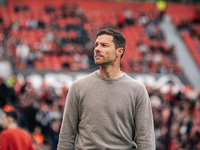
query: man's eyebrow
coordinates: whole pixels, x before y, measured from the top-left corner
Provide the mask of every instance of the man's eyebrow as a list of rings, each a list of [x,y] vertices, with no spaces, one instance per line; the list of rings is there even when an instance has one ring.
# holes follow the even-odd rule
[[[94,42],[94,45],[97,45],[98,43],[99,42]]]
[[[110,44],[107,42],[99,42],[97,41],[93,44]]]

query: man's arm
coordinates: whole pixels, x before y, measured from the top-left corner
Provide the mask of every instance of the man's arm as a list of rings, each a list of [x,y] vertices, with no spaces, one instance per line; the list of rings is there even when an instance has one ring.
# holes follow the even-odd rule
[[[59,142],[57,148],[57,150],[74,150],[74,145],[77,133],[78,124],[79,116],[77,97],[76,96],[75,89],[74,85],[72,85],[67,96],[67,97],[64,110],[62,123],[59,138]]]
[[[150,100],[148,94],[144,85],[142,85],[139,92],[136,102],[136,111],[135,118],[137,137],[136,136],[137,141],[136,141],[138,148],[138,150],[155,150],[155,140],[154,127],[152,111],[151,106]]]

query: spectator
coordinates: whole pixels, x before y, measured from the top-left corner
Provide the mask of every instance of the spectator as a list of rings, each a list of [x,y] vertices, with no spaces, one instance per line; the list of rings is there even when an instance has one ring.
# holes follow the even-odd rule
[[[60,119],[53,119],[51,123],[50,129],[51,133],[52,145],[52,149],[50,150],[57,150],[57,147],[59,136],[60,131],[61,121]]]
[[[149,48],[147,44],[146,44],[142,41],[141,41],[137,43],[137,47],[140,54],[141,52],[141,55],[145,55],[149,50]]]
[[[165,14],[166,7],[167,5],[166,0],[156,0],[156,5],[159,11],[159,19],[161,22]]]
[[[125,19],[124,12],[121,10],[120,12],[119,10],[117,22],[119,28],[122,28],[124,25],[126,20]]]
[[[129,25],[133,25],[135,22],[135,18],[134,20],[133,15],[130,9],[126,8],[124,11],[124,15],[126,24]]]
[[[141,13],[139,17],[139,21],[138,19],[139,24],[144,25],[142,26],[146,26],[148,23],[149,25],[150,19],[147,15],[144,14],[146,13]]]
[[[38,111],[38,107],[37,104],[38,106],[36,99],[33,99],[30,103],[29,105],[24,108],[23,114],[25,118],[24,123],[25,121],[25,127],[30,131],[28,132],[33,132],[35,128],[38,124],[37,120],[36,119],[36,114],[37,114],[39,110]]]
[[[44,142],[44,137],[42,133],[41,132],[41,128],[38,126],[37,125],[34,129],[33,133],[32,131],[32,135],[34,142],[34,144],[37,150],[38,150],[42,149],[44,145],[43,146]]]
[[[37,29],[38,27],[38,20],[34,19],[35,18],[31,18],[27,20],[26,23],[26,27],[29,29]]]
[[[17,13],[22,12],[27,12],[29,9],[29,7],[23,3],[19,2],[15,4],[13,9],[15,9],[13,10]]]
[[[49,143],[50,141],[50,125],[53,118],[52,117],[50,113],[48,105],[45,103],[43,103],[39,106],[41,107],[37,113],[36,114],[36,119],[40,126],[41,126],[42,130],[42,134],[46,135],[44,137],[44,141],[45,143]]]
[[[8,89],[5,83],[4,82],[2,77],[0,77],[0,108],[4,108],[2,107],[8,103],[7,100],[7,98],[8,94],[7,96],[8,92]]]
[[[19,60],[19,65],[17,66],[21,69],[24,69],[26,66],[27,62],[30,52],[30,48],[25,41],[22,40],[19,44],[16,49],[16,53]]]
[[[51,47],[47,39],[45,38],[43,38],[39,46],[39,48],[43,53],[48,52],[50,52]]]
[[[34,150],[33,142],[32,141],[31,137],[29,133],[22,129],[18,128],[18,115],[16,111],[14,110],[10,110],[12,111],[4,112],[2,120],[2,126],[5,130],[2,131],[0,135],[0,145],[2,150],[14,149],[17,150]]]
[[[194,9],[193,14],[193,18],[192,16],[191,22],[195,24],[200,24],[200,13],[199,8],[195,8],[197,9]]]
[[[49,4],[47,5],[45,5],[44,9],[47,14],[51,14],[55,12],[55,10],[54,6],[53,6]]]

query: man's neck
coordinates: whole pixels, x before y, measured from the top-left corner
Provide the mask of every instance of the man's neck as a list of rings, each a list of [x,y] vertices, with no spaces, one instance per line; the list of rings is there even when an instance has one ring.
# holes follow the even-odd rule
[[[105,78],[109,78],[112,79],[120,77],[122,74],[121,70],[120,72],[120,67],[112,67],[110,66],[106,67],[104,66],[100,66],[99,74],[103,77]]]
[[[13,129],[18,127],[19,126],[15,123],[12,123],[8,125],[7,129]]]

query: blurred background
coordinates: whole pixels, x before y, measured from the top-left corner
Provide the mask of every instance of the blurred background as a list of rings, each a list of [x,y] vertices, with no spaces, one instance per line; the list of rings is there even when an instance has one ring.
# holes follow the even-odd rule
[[[62,115],[66,97],[69,89],[74,80],[81,78],[97,69],[93,61],[93,44],[96,32],[103,27],[111,27],[120,30],[127,39],[126,51],[121,63],[122,70],[137,80],[143,82],[148,90],[153,110],[157,150],[196,150],[200,149],[200,4],[199,0],[152,0],[148,1],[142,0],[138,1],[134,0],[38,0],[31,1],[27,0],[0,0],[0,112],[13,108],[19,111],[20,115],[19,126],[29,132],[32,136],[35,146],[37,150],[56,150],[60,126],[62,121]]]

